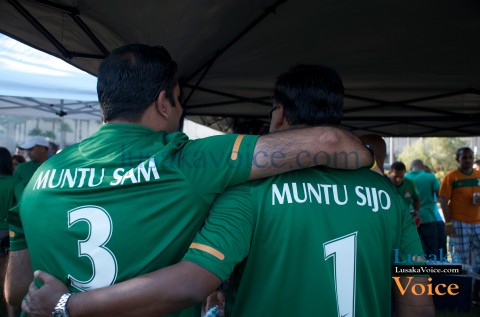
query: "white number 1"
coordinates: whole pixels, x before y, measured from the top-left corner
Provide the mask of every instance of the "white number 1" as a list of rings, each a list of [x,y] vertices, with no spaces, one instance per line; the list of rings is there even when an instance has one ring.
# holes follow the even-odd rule
[[[324,250],[324,258],[327,260],[332,257],[334,264],[334,274],[338,312],[338,317],[355,317],[355,311],[356,263],[356,249],[357,231],[339,238],[328,241],[323,244]]]
[[[112,222],[109,214],[103,208],[96,206],[84,206],[68,211],[68,224],[69,228],[79,222],[86,222],[89,227],[89,236],[84,240],[78,241],[78,257],[86,257],[91,261],[92,267],[92,275],[88,280],[84,281],[79,280],[70,275],[69,276],[72,285],[80,290],[85,291],[110,285],[115,282],[118,270],[116,257],[105,245],[110,239],[112,232]]]

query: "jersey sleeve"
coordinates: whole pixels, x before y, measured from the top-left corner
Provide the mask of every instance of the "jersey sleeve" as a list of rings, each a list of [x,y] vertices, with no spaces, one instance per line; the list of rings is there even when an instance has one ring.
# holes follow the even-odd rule
[[[10,250],[15,251],[21,250],[27,248],[26,238],[24,233],[23,228],[19,214],[19,204],[9,210],[8,215],[9,232],[10,238]]]
[[[181,169],[185,176],[197,190],[201,194],[221,193],[228,187],[243,183],[247,181],[249,177],[252,163],[253,154],[258,136],[246,135],[230,134],[228,135],[214,136],[206,138],[189,141],[185,146],[181,152]]]
[[[245,185],[240,185],[227,190],[217,198],[202,229],[197,235],[183,259],[194,263],[210,271],[223,280],[232,272],[235,265],[242,261],[248,254],[254,228],[256,221],[255,210],[249,186]]]

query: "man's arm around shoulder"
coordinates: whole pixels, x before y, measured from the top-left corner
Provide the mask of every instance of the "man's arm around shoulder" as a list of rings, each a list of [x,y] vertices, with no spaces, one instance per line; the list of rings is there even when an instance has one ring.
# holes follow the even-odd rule
[[[220,286],[221,280],[211,272],[189,261],[181,261],[176,264],[105,288],[73,294],[67,302],[67,310],[70,317],[95,317],[114,316],[118,317],[155,316],[163,316],[182,309],[200,302]],[[68,291],[65,285],[60,281],[46,272],[36,271],[35,278],[44,283],[40,289],[32,283],[29,290],[29,295],[22,305],[24,312],[31,317],[42,317],[50,314],[61,296]]]
[[[371,154],[359,138],[347,130],[339,127],[327,126],[314,127],[288,130],[261,136],[257,141],[254,152],[251,171],[249,180],[256,179],[270,176],[293,170],[301,169],[321,165],[341,169],[355,169],[372,166],[373,158]]]

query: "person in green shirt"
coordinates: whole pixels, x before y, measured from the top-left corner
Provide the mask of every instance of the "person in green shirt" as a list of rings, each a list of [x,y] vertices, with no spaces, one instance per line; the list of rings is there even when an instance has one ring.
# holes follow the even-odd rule
[[[263,136],[231,134],[193,140],[177,130],[184,111],[180,98],[181,92],[177,78],[177,65],[165,48],[139,44],[131,44],[116,49],[101,63],[98,74],[97,91],[105,124],[90,137],[54,155],[39,167],[26,187],[20,204],[11,211],[11,255],[8,266],[6,296],[9,302],[20,303],[33,277],[32,270],[47,270],[68,284],[71,293],[83,292],[115,284],[178,262],[201,227],[215,198],[227,188],[247,181],[314,165],[327,165],[340,168],[355,168],[372,165],[372,157],[358,138],[347,130],[331,127],[315,127],[277,133]],[[198,306],[178,313],[174,316],[198,316]],[[61,315],[65,313],[66,294],[56,312]]]
[[[26,160],[24,156],[19,154],[16,154],[12,156],[13,168],[14,172],[16,168],[16,167],[21,164],[26,162]]]
[[[16,167],[13,175],[15,179],[16,183],[14,193],[16,201],[20,201],[23,193],[24,189],[37,169],[49,158],[48,154],[49,144],[48,140],[44,136],[37,135],[29,138],[22,144],[18,145],[18,148],[22,150],[26,150],[29,157],[30,161],[20,164]]]
[[[420,201],[421,203],[420,195],[415,184],[411,179],[405,178],[405,174],[407,173],[405,164],[401,162],[393,162],[390,168],[389,175],[390,179],[397,191],[404,201],[407,209],[414,218],[418,226],[421,222],[421,218],[417,217],[420,209]]]
[[[435,261],[443,261],[443,258],[447,255],[447,251],[445,250],[446,238],[444,234],[444,224],[439,212],[436,200],[440,186],[440,182],[436,179],[435,175],[424,170],[424,165],[422,160],[417,159],[412,161],[410,172],[406,174],[406,178],[414,182],[420,194],[421,204],[420,202],[419,216],[422,220],[418,229],[423,246],[428,259]]]
[[[3,290],[4,274],[7,262],[9,247],[8,210],[15,205],[16,201],[13,193],[15,186],[15,179],[12,175],[13,169],[12,157],[8,149],[4,147],[0,147],[0,280],[2,284],[2,288]],[[4,315],[8,314],[8,316],[14,316],[14,308],[11,306],[6,304],[2,295],[0,310],[0,314]]]
[[[15,179],[12,175],[13,171],[13,166],[10,151],[4,147],[0,147],[0,234],[2,241],[6,236],[8,239],[8,224],[7,220],[8,214],[8,210],[15,204],[15,200],[13,195],[13,191],[15,183]],[[6,253],[6,250],[2,250],[1,254]],[[6,246],[8,249],[8,244]]]
[[[230,281],[239,280],[233,288],[236,294],[230,316],[268,317],[315,316],[390,316],[393,252],[398,249],[400,259],[405,260],[409,254],[422,253],[417,230],[399,195],[388,179],[365,168],[352,171],[335,170],[325,167],[316,167],[305,170],[295,171],[233,187],[226,191],[217,198],[201,231],[195,238],[183,260],[175,265],[110,287],[73,295],[67,303],[70,316],[157,316],[168,313],[199,301],[216,289],[240,262]],[[279,76],[275,86],[270,131],[294,131],[302,127],[324,124],[339,124],[343,114],[343,84],[337,73],[331,68],[314,65],[298,65]],[[39,289],[33,284],[22,307],[33,316],[38,316],[39,305],[51,308],[66,287],[45,272],[36,272],[36,277],[46,284]],[[434,316],[432,298],[425,295],[415,296],[410,290],[401,296],[398,286],[396,292],[397,316]],[[411,283],[425,283],[425,278],[414,277]],[[232,298],[229,291],[227,301]]]

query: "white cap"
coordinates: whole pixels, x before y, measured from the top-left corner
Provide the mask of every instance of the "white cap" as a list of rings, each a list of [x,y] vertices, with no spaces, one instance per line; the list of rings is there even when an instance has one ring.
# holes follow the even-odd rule
[[[41,136],[33,136],[29,138],[28,138],[24,144],[18,145],[18,148],[24,150],[28,150],[32,148],[37,145],[43,146],[48,148],[49,146],[49,142],[45,137]]]

